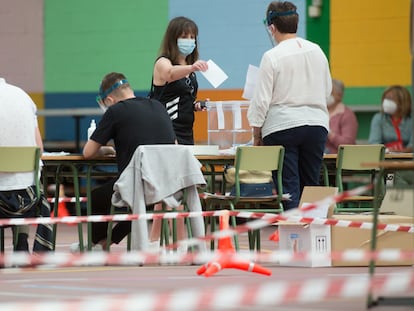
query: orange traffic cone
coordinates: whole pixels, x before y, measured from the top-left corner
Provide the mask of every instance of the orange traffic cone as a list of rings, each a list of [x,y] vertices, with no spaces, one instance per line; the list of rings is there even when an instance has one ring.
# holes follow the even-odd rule
[[[70,216],[70,214],[66,206],[66,202],[58,200],[57,215],[57,217],[63,217]],[[64,186],[62,185],[60,185],[59,192],[59,199],[61,198],[65,198],[65,193]],[[51,214],[51,217],[55,216],[53,215],[55,214]]]
[[[227,252],[235,252],[235,249],[232,244],[231,238],[230,236],[226,236],[219,239],[218,240],[218,250],[222,251],[222,252],[226,251]],[[224,210],[219,218],[219,230],[221,231],[228,230],[229,228],[229,212],[228,210]]]
[[[223,269],[228,268],[232,268],[267,275],[271,275],[271,271],[259,265],[252,262],[238,260],[235,256],[235,250],[232,244],[230,235],[222,238],[218,239],[217,259],[202,266],[197,270],[197,275],[203,275],[207,277],[211,276],[216,273]],[[221,231],[229,229],[229,211],[225,210],[219,218],[219,226]]]

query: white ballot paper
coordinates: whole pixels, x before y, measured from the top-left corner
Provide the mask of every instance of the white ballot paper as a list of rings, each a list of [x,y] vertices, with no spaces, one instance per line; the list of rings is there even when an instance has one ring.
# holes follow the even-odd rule
[[[207,61],[208,66],[208,70],[204,72],[200,71],[203,76],[211,83],[214,88],[216,88],[225,81],[228,77],[224,71],[216,64],[211,60]]]
[[[257,77],[259,68],[253,65],[249,64],[246,76],[246,79],[244,89],[242,96],[244,99],[248,99],[249,100],[253,97],[253,93],[256,85]]]

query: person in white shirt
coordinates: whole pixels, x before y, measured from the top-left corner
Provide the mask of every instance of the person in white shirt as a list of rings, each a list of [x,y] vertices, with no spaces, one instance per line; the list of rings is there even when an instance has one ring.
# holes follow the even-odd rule
[[[37,109],[35,104],[27,93],[18,87],[7,83],[4,78],[0,78],[0,109],[2,112],[0,115],[0,146],[38,146],[43,152],[43,144],[38,125],[36,113]],[[34,178],[33,172],[15,173],[3,173],[0,173],[0,218],[31,217],[37,216],[46,217],[50,217],[50,206],[41,188],[41,196],[33,205],[33,196],[35,193],[33,182]],[[33,245],[33,252],[53,251],[52,236],[52,224],[39,224],[37,228],[35,239]],[[29,226],[19,226],[17,242],[14,250],[21,251],[29,251],[28,241]],[[13,233],[17,232],[13,229]]]
[[[332,81],[327,59],[320,47],[316,44],[296,36],[299,17],[295,5],[290,2],[280,2],[274,1],[269,4],[266,13],[266,20],[269,32],[278,44],[263,54],[260,66],[255,91],[248,110],[248,119],[254,133],[254,145],[283,145],[285,149],[285,154],[283,170],[283,192],[291,194],[291,200],[284,202],[285,210],[297,207],[304,186],[318,185],[324,149],[329,128],[329,119],[326,100],[331,93]]]

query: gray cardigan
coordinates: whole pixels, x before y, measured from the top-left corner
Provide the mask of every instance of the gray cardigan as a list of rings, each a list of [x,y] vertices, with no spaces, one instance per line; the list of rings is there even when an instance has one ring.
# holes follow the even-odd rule
[[[202,212],[200,200],[198,195],[197,186],[207,184],[201,170],[201,164],[194,156],[188,146],[180,145],[141,145],[136,150],[130,162],[114,185],[114,193],[112,199],[112,204],[116,206],[129,206],[134,214],[145,214],[147,205],[163,201],[170,207],[177,208],[181,203],[183,190],[187,191],[187,204],[191,212]],[[131,236],[131,248],[137,250],[146,250],[148,246],[148,231],[147,220],[143,219],[132,221]],[[191,217],[192,232],[195,237],[202,237],[205,235],[203,217]],[[205,243],[198,250],[205,251]]]

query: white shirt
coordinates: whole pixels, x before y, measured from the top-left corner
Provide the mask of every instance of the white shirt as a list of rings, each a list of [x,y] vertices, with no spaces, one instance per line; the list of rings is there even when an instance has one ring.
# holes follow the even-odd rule
[[[262,133],[263,137],[275,132],[305,125],[322,126],[329,130],[329,117],[326,105],[326,99],[331,94],[332,82],[328,62],[325,55],[318,45],[304,39],[296,37],[282,41],[275,47],[265,53],[262,58],[255,90],[247,115],[250,125],[254,127],[262,127]]]
[[[28,94],[18,87],[6,83],[5,78],[0,78],[0,146],[36,146],[35,131],[38,125],[36,114],[36,106]],[[0,173],[0,191],[5,190],[11,190],[24,189],[33,184],[33,173]]]

